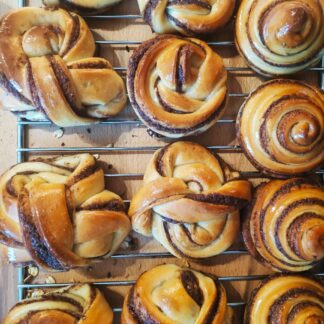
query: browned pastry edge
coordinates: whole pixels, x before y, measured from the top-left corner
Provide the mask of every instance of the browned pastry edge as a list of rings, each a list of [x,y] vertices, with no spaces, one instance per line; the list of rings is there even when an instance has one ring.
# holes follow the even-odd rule
[[[128,64],[127,79],[127,83],[129,91],[129,97],[132,107],[136,111],[152,130],[167,132],[174,134],[179,134],[183,133],[185,137],[187,134],[196,130],[199,134],[199,129],[210,122],[215,119],[224,111],[226,104],[226,99],[222,102],[221,106],[212,113],[207,119],[193,127],[181,128],[174,128],[161,125],[158,120],[155,120],[146,115],[136,101],[134,87],[134,81],[138,64],[149,48],[158,42],[165,39],[172,38],[182,39],[182,37],[174,35],[168,34],[156,36],[152,39],[145,41],[134,50],[129,60]],[[192,42],[195,46],[200,46],[199,44]],[[187,42],[191,42],[188,38]]]
[[[236,136],[243,151],[245,156],[246,156],[252,165],[266,175],[271,177],[284,179],[288,177],[293,177],[294,175],[290,173],[276,172],[262,165],[257,162],[246,148],[244,142],[243,137],[242,139],[240,128],[241,130],[241,119],[243,111],[249,100],[252,97],[262,90],[264,88],[272,84],[297,84],[308,88],[314,91],[313,87],[301,81],[296,80],[282,79],[275,79],[266,82],[262,84],[250,93],[248,97],[247,97],[242,105],[239,110],[236,121]],[[307,176],[311,171],[302,173],[298,173],[298,176],[302,177],[303,176]],[[324,92],[322,89],[318,89],[318,90],[324,94]]]

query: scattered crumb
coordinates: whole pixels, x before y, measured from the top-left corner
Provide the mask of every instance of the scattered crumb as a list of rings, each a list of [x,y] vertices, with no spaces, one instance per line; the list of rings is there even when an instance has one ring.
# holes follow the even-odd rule
[[[112,143],[110,143],[105,146],[110,148],[115,146],[114,145],[113,143]]]
[[[108,171],[109,170],[113,168],[113,165],[112,164],[108,164],[107,167]]]
[[[93,154],[93,157],[98,160],[99,158],[100,160],[100,155],[98,154]]]
[[[130,52],[130,49],[128,45],[126,45],[126,51],[129,52]]]
[[[63,143],[62,141],[61,146],[64,147],[65,145],[64,141]]]
[[[63,128],[61,128],[57,129],[55,132],[54,130],[54,134],[55,138],[60,138],[64,135],[64,131]]]
[[[107,273],[107,278],[111,278],[112,277],[112,273],[110,272]]]
[[[35,289],[31,290],[28,290],[27,295],[26,297],[29,298],[34,298],[39,297],[45,294],[44,290],[40,289]]]
[[[150,129],[147,129],[147,131],[148,135],[152,137],[153,138],[163,138],[164,136],[155,132]]]
[[[54,277],[50,276],[49,276],[45,279],[45,283],[49,284],[53,284],[57,282],[56,281]]]
[[[27,270],[28,274],[29,274],[34,277],[36,277],[38,275],[39,271],[38,267],[34,266],[29,266]]]
[[[86,130],[88,134],[91,134],[91,130],[92,129],[88,128]]]

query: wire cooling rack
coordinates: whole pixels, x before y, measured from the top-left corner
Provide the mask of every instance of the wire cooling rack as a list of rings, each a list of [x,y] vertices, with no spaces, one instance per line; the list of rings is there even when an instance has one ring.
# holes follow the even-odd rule
[[[25,153],[51,153],[56,154],[88,152],[89,153],[110,153],[145,152],[153,152],[160,148],[160,146],[120,147],[30,147],[26,146],[27,140],[27,130],[28,126],[48,126],[52,125],[50,121],[35,122],[19,119],[17,121],[17,145],[16,149],[17,155],[17,163],[24,162],[25,158]],[[18,299],[21,300],[26,296],[26,291],[31,289],[46,288],[54,288],[68,285],[70,282],[60,283],[46,283],[42,284],[30,283],[25,283],[26,274],[24,268],[18,268]],[[130,253],[122,253],[112,256],[113,259],[137,258],[163,258],[174,257],[169,253],[128,252]],[[247,276],[229,276],[219,277],[219,280],[225,282],[248,281],[261,280],[268,275],[249,275]],[[113,19],[123,19],[134,20],[142,18],[138,15],[116,15],[109,15],[85,16],[86,19],[96,19],[100,20]],[[134,284],[134,280],[122,280],[115,281],[107,281],[93,282],[94,285],[107,287],[130,286]],[[138,119],[126,118],[114,118],[109,120],[100,122],[103,125],[136,124],[142,123]],[[209,149],[217,151],[219,153],[225,152],[242,153],[241,148],[236,145],[227,145],[219,146],[209,146]],[[141,42],[122,40],[97,40],[96,44],[123,45],[137,45]],[[322,58],[322,67],[314,67],[308,70],[318,73],[320,89],[324,89],[324,58]],[[109,178],[117,177],[128,178],[140,178],[144,175],[140,173],[108,173],[104,175]],[[248,253],[243,249],[232,249],[221,253],[224,255],[243,255]],[[240,173],[247,178],[265,178],[259,172],[253,171]],[[207,42],[211,46],[233,46],[236,44],[232,41]],[[246,67],[226,67],[227,71],[242,72],[254,72]],[[230,301],[228,305],[234,307],[241,307],[245,305],[245,301]],[[221,119],[216,123],[225,124],[234,124],[236,119]],[[230,93],[229,97],[245,98],[249,93]],[[124,73],[128,69],[121,67],[113,67],[117,72]],[[18,6],[21,7],[27,6],[25,0],[18,0]],[[324,182],[324,170],[318,170],[315,173],[323,177]],[[320,278],[324,278],[324,271],[314,274]],[[113,308],[114,313],[120,313],[122,308]],[[129,203],[129,200],[124,201]]]

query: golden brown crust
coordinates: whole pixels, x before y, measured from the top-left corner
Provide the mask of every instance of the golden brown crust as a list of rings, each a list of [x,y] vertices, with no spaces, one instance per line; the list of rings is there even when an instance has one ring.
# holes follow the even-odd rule
[[[94,123],[99,118],[106,118],[117,114],[126,104],[126,90],[122,79],[112,68],[108,60],[93,57],[95,49],[95,43],[92,35],[84,20],[79,16],[61,9],[54,9],[34,8],[30,7],[15,10],[4,16],[0,23],[0,106],[11,110],[20,116],[32,120],[44,120],[48,119],[60,126],[74,126]]]
[[[197,144],[188,142],[176,142],[157,151],[150,162],[145,173],[143,186],[134,196],[130,205],[129,212],[134,230],[144,235],[153,236],[168,249],[171,253],[180,258],[191,258],[195,259],[211,257],[220,253],[230,247],[236,237],[239,227],[239,210],[247,204],[251,197],[251,185],[248,181],[239,179],[238,174],[229,170],[227,166],[222,166],[216,157],[203,147]]]
[[[73,324],[93,324],[104,323],[111,324],[113,321],[113,313],[109,305],[101,294],[99,290],[87,284],[82,284],[61,289],[40,295],[36,297],[24,300],[13,307],[4,319],[3,324],[17,324],[21,323],[32,324],[58,323]]]
[[[322,323],[324,316],[324,289],[321,282],[309,277],[291,274],[280,274],[271,276],[262,281],[256,289],[252,293],[245,309],[245,324],[274,323]]]
[[[237,136],[244,152],[251,162],[263,173],[276,177],[284,177],[303,174],[311,171],[322,165],[324,161],[324,95],[322,91],[298,81],[277,79],[264,83],[250,94],[240,109],[237,119]]]
[[[160,323],[168,324],[177,323],[209,323],[213,324],[222,323],[231,324],[233,319],[233,312],[227,305],[226,291],[216,278],[212,278],[199,272],[179,267],[175,265],[168,264],[158,266],[142,274],[137,280],[135,285],[130,291],[124,301],[122,312],[122,324]]]
[[[324,49],[324,0],[271,0],[267,1],[259,0],[242,0],[237,16],[235,40],[238,50],[252,68],[258,72],[265,75],[271,76],[291,74],[308,68],[320,61],[323,55]]]
[[[157,33],[172,33],[177,32],[185,35],[204,34],[212,33],[227,23],[231,19],[235,6],[235,0],[220,1],[200,0],[170,0],[166,1],[162,0],[138,0],[138,4],[146,22],[150,25],[153,31]]]
[[[222,59],[205,43],[199,40],[191,38],[185,39],[172,35],[163,35],[154,38],[143,43],[133,52],[128,65],[127,85],[131,103],[136,113],[143,123],[155,132],[164,136],[177,138],[200,133],[211,127],[223,113],[225,106],[227,90],[227,74],[224,68]]]
[[[49,160],[40,160],[18,164],[2,175],[0,179],[1,194],[0,199],[0,234],[1,243],[7,245],[7,257],[9,261],[17,263],[26,262],[26,254],[20,251],[26,249],[34,261],[45,268],[60,270],[83,266],[89,263],[90,259],[110,256],[118,247],[130,230],[130,222],[125,212],[125,207],[120,197],[113,193],[104,189],[104,171],[98,167],[94,158],[87,153],[73,156],[61,157]]]
[[[288,180],[274,180],[264,183],[257,188],[252,201],[246,212],[243,223],[243,238],[248,251],[260,262],[276,271],[290,271],[295,272],[308,270],[321,261],[324,256],[324,192],[323,188],[315,185],[305,179],[292,179]]]

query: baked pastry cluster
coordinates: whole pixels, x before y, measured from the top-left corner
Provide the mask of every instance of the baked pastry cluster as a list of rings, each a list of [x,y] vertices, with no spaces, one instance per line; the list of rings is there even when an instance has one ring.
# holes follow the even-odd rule
[[[18,324],[22,323],[29,324],[54,323],[75,324],[97,324],[101,323],[112,324],[113,320],[113,313],[110,307],[99,290],[87,284],[79,284],[81,285],[72,286],[50,292],[21,301],[12,308],[2,322],[4,324]]]
[[[219,1],[205,0],[138,0],[139,7],[144,19],[151,27],[154,32],[159,33],[172,33],[177,32],[185,35],[202,34],[212,33],[227,23],[232,17],[236,0]]]
[[[167,264],[158,266],[144,273],[140,276],[131,290],[125,299],[122,312],[122,324],[166,323],[221,323],[228,324],[232,323],[233,317],[233,312],[231,308],[227,306],[226,291],[217,279],[193,270],[179,267],[175,265]]]
[[[284,177],[306,173],[324,164],[324,95],[322,91],[298,81],[278,79],[263,84],[252,92],[241,107],[237,119],[237,135],[244,152],[254,166],[266,174],[277,177]]]
[[[316,280],[305,276],[286,274],[282,274],[269,277],[260,283],[258,287],[254,290],[246,307],[244,324],[251,324],[276,323],[292,323],[296,324],[303,323],[322,323],[324,318],[324,287],[322,282]]]
[[[156,240],[163,244],[166,249],[179,258],[200,259],[217,255],[230,247],[236,238],[239,230],[239,211],[251,200],[251,185],[249,181],[240,179],[238,172],[233,172],[215,156],[205,148],[197,144],[188,142],[176,142],[157,151],[149,163],[144,176],[144,183],[141,189],[136,193],[131,201],[129,212],[134,230],[144,235],[149,236],[153,235]]]
[[[190,135],[195,135],[206,130],[216,123],[224,111],[227,91],[227,74],[221,58],[205,43],[197,39],[190,38],[185,39],[172,35],[158,36],[143,43],[133,52],[128,65],[127,85],[130,101],[136,113],[143,123],[156,133],[169,137],[177,138]]]
[[[57,7],[59,6],[72,11],[76,12],[80,14],[96,14],[104,12],[108,10],[112,6],[118,4],[123,0],[43,0],[43,4],[48,7]]]
[[[0,23],[0,106],[9,109],[19,116],[31,120],[49,120],[61,127],[83,125],[93,123],[99,118],[106,118],[117,114],[125,105],[127,97],[123,80],[112,68],[111,64],[106,59],[93,57],[95,50],[95,43],[93,37],[84,20],[79,16],[61,9],[49,9],[28,7],[15,10],[4,16]]]
[[[262,184],[257,187],[254,197],[246,213],[243,225],[243,236],[245,244],[249,252],[260,262],[276,271],[288,271],[295,272],[308,270],[323,260],[324,256],[324,246],[323,242],[324,234],[324,188],[316,185],[306,179],[297,178],[286,180],[273,180]]]
[[[324,53],[324,5],[323,1],[313,0],[297,0],[291,1],[265,0],[243,0],[238,11],[236,21],[236,33],[235,38],[237,49],[251,67],[259,73],[269,76],[291,74],[309,68],[320,61]]]
[[[32,260],[42,267],[55,270],[67,270],[74,267],[86,266],[92,261],[110,256],[119,246],[129,232],[131,227],[130,221],[125,212],[125,207],[121,197],[105,189],[103,169],[99,168],[94,158],[88,154],[74,155],[47,160],[41,160],[23,163],[14,166],[2,175],[0,179],[0,238],[2,254],[11,262],[18,263],[30,262]]]

